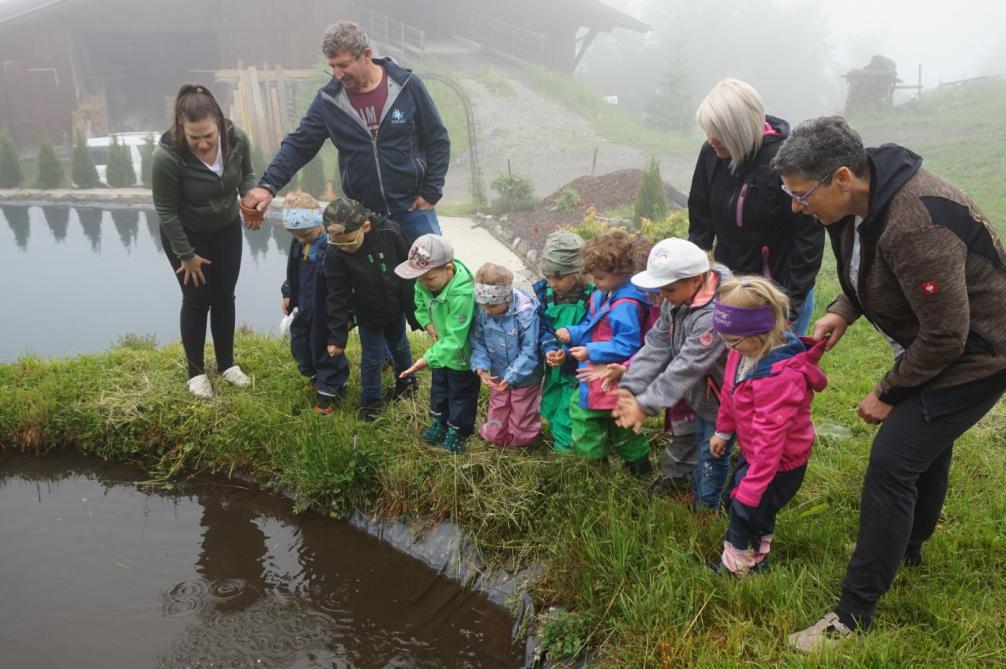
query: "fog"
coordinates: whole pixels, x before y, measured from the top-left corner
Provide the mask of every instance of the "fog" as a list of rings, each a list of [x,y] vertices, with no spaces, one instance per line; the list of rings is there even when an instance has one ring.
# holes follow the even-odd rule
[[[649,23],[653,30],[644,36],[619,30],[598,39],[581,64],[580,76],[596,81],[606,95],[617,95],[629,109],[647,111],[654,88],[669,71],[676,70],[680,102],[693,109],[715,81],[730,76],[747,80],[762,93],[769,111],[793,121],[820,114],[842,112],[847,84],[840,75],[865,65],[875,53],[895,60],[902,83],[916,85],[921,64],[923,84],[928,90],[942,82],[1006,73],[1006,3],[987,0],[964,0],[954,3],[902,0],[845,0],[841,2],[819,2],[804,0],[765,0],[759,3],[742,0],[606,0],[609,5]],[[907,100],[915,91],[898,91],[895,102]]]

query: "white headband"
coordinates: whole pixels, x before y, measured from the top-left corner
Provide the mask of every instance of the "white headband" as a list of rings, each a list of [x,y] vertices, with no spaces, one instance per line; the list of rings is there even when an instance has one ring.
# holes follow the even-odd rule
[[[512,284],[502,285],[492,285],[475,283],[475,298],[477,303],[483,305],[496,305],[511,302],[513,289]]]

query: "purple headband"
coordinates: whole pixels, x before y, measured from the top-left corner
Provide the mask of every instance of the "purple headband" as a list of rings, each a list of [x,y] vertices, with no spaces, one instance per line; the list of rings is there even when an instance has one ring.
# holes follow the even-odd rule
[[[776,320],[775,308],[770,305],[755,307],[741,307],[729,305],[718,301],[714,303],[713,329],[721,334],[737,336],[750,336],[764,334],[775,328]]]

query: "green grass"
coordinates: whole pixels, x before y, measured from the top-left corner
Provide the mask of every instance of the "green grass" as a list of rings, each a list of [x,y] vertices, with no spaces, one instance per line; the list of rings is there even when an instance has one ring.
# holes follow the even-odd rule
[[[462,458],[425,448],[417,438],[426,421],[425,395],[396,405],[373,426],[356,420],[355,382],[344,405],[331,417],[317,417],[283,341],[239,333],[236,357],[255,380],[252,388],[237,389],[217,383],[219,395],[211,401],[194,401],[184,388],[183,353],[178,343],[159,349],[142,338],[130,338],[106,353],[50,362],[27,358],[0,367],[0,446],[40,452],[66,446],[105,458],[134,462],[164,479],[200,472],[248,475],[267,488],[280,486],[296,493],[299,508],[311,506],[338,517],[363,507],[392,518],[452,519],[462,526],[492,564],[512,566],[540,563],[546,576],[532,590],[539,605],[562,603],[585,620],[588,638],[604,667],[680,666],[684,667],[763,666],[821,667],[992,666],[1006,662],[1006,589],[994,585],[1006,568],[1006,499],[999,492],[1006,473],[1003,411],[999,409],[959,442],[943,524],[926,549],[926,566],[901,573],[878,611],[876,632],[834,654],[804,658],[785,648],[785,634],[813,622],[832,605],[856,535],[858,496],[873,429],[857,419],[854,408],[888,363],[887,347],[866,324],[857,324],[823,363],[832,383],[815,404],[816,421],[842,424],[853,434],[849,440],[819,442],[803,489],[780,516],[772,571],[741,582],[715,576],[703,566],[718,555],[726,522],[719,516],[696,515],[677,502],[649,499],[617,462],[602,468],[540,449],[504,453],[475,440]],[[837,290],[826,267],[818,289],[823,299]],[[359,351],[354,338],[348,350],[354,364]]]

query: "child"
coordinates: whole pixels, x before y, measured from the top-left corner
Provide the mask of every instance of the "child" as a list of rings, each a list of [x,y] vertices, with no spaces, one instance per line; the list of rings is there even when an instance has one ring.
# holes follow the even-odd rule
[[[513,274],[507,268],[487,262],[477,271],[475,279],[475,300],[479,307],[469,337],[472,352],[471,368],[490,390],[488,416],[479,433],[485,441],[503,446],[525,446],[535,442],[540,432],[541,364],[538,352],[539,328],[538,305],[531,297],[513,287]]]
[[[480,379],[469,367],[470,351],[468,337],[475,310],[473,280],[470,270],[460,261],[455,259],[452,245],[440,235],[424,234],[411,245],[407,259],[395,268],[396,274],[405,279],[416,279],[415,291],[416,319],[434,340],[433,345],[409,368],[398,376],[403,379],[428,366],[433,371],[430,398],[430,411],[433,421],[421,438],[428,443],[437,444],[456,455],[462,453],[467,439],[474,431]]]
[[[382,411],[381,371],[387,351],[391,352],[396,372],[396,383],[391,399],[397,399],[411,393],[417,385],[414,378],[397,379],[397,375],[412,365],[411,347],[406,334],[406,319],[417,330],[413,301],[414,281],[401,279],[391,270],[406,258],[408,249],[401,228],[392,221],[365,211],[361,204],[353,200],[340,198],[332,201],[325,210],[324,217],[330,249],[325,260],[325,269],[328,291],[328,353],[332,356],[341,356],[345,350],[352,319],[356,319],[361,347],[360,378],[361,387],[360,416],[364,421],[373,421]]]
[[[550,366],[546,372],[541,394],[541,416],[547,419],[552,435],[554,450],[566,454],[573,454],[569,405],[577,385],[576,372],[577,361],[567,355],[555,338],[555,329],[581,324],[586,317],[590,296],[595,289],[594,285],[586,281],[582,273],[583,263],[580,252],[584,242],[577,234],[570,232],[553,232],[546,238],[539,266],[545,278],[535,283],[532,287],[540,306],[539,349]]]
[[[661,241],[650,252],[645,271],[633,276],[633,283],[646,291],[659,290],[662,302],[659,320],[646,336],[645,344],[621,379],[620,399],[615,411],[620,427],[639,429],[646,417],[657,415],[664,409],[673,407],[671,427],[688,435],[672,436],[661,458],[661,479],[650,488],[679,492],[691,489],[693,504],[699,508],[719,508],[729,469],[729,457],[715,458],[709,453],[709,441],[714,431],[718,407],[717,389],[721,386],[727,350],[712,329],[713,299],[722,280],[730,275],[722,266],[711,271],[708,255],[694,243],[674,238]],[[695,415],[692,420],[675,420],[683,407]],[[678,406],[683,399],[685,407]]]
[[[815,437],[810,408],[815,393],[824,390],[828,380],[818,365],[827,340],[800,339],[787,330],[788,299],[773,283],[760,277],[744,277],[722,284],[715,306],[713,325],[730,351],[726,367],[722,401],[710,447],[715,456],[724,454],[730,437],[736,433],[740,446],[740,457],[733,479],[728,526],[720,565],[736,576],[743,577],[751,570],[765,566],[773,537],[777,512],[794,496],[802,483]]]
[[[583,377],[569,405],[573,446],[576,452],[592,460],[603,460],[613,448],[623,459],[629,471],[636,476],[647,476],[652,470],[649,458],[649,445],[646,436],[617,426],[611,414],[618,398],[601,388],[602,380],[586,378],[594,366],[625,362],[637,352],[642,345],[646,316],[650,308],[648,297],[629,282],[635,266],[633,241],[624,231],[615,230],[591,239],[582,249],[584,267],[592,276],[597,287],[591,297],[588,318],[581,324],[567,326],[556,331],[556,339],[572,346],[568,354],[580,362],[580,373]]]
[[[317,201],[307,193],[293,193],[284,198],[283,225],[293,235],[287,266],[287,279],[283,286],[283,309],[285,314],[297,307],[297,312],[290,327],[291,351],[301,374],[309,378],[317,393],[316,413],[327,415],[333,412],[333,402],[345,395],[349,374],[349,365],[344,355],[330,356],[327,350],[326,304],[327,294],[324,269],[324,262],[328,239],[322,224],[322,213]]]

